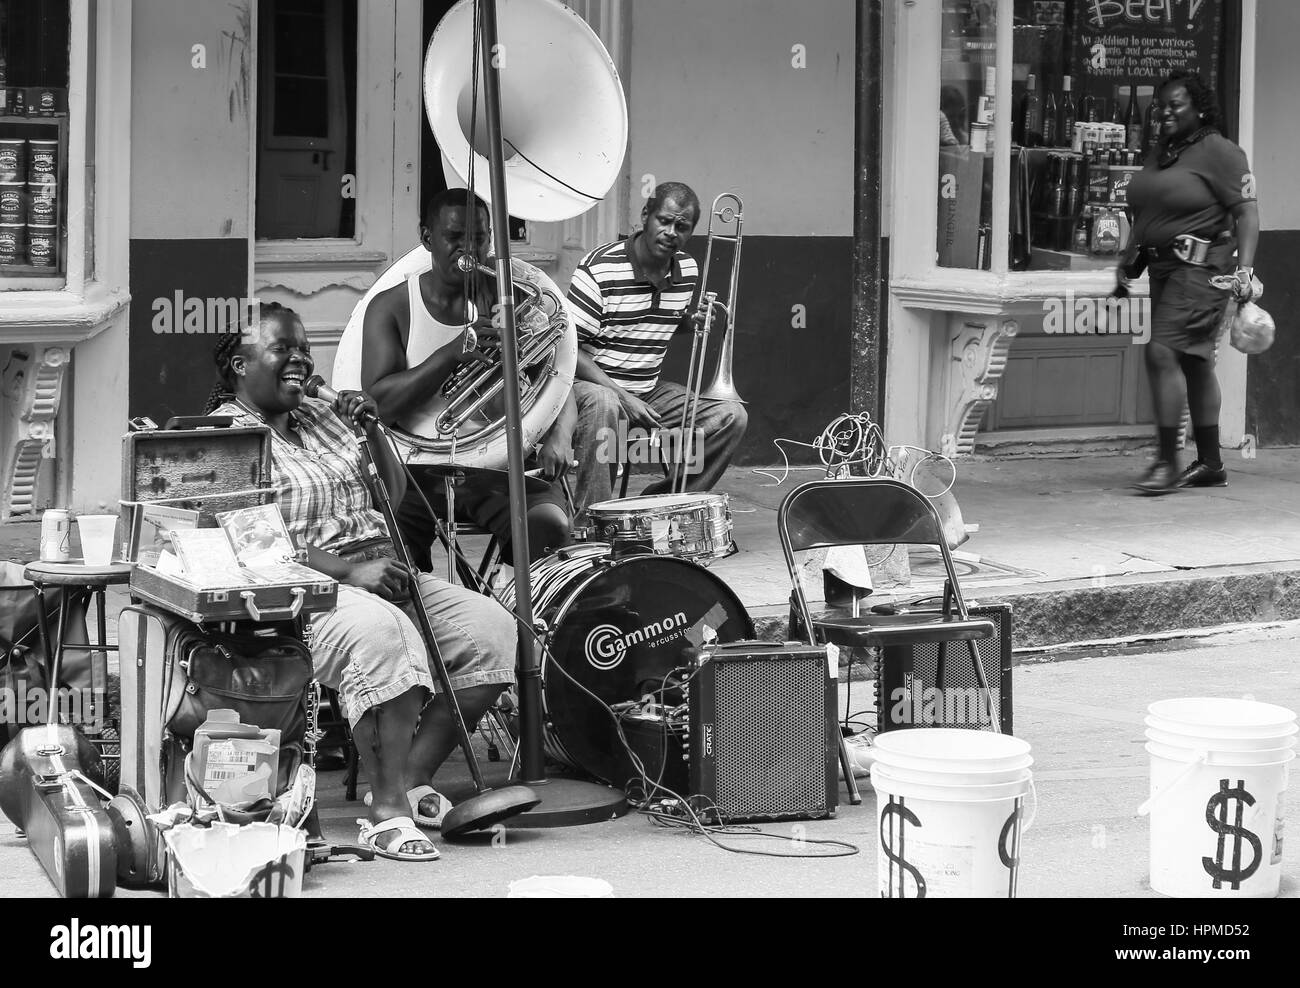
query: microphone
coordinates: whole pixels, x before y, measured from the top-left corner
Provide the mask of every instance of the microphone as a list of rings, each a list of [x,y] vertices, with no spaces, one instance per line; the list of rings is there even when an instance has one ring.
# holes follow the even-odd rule
[[[339,400],[339,393],[325,384],[323,378],[319,375],[313,375],[303,384],[303,391],[307,396],[334,404]],[[372,412],[367,411],[362,418],[363,424],[378,424],[378,417]]]

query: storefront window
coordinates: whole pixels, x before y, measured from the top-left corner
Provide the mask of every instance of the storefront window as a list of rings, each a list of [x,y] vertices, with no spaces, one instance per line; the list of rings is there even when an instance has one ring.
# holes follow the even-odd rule
[[[1003,125],[996,109],[996,2],[992,0],[945,0],[940,74],[938,223],[937,254],[940,267],[989,268],[991,259],[994,128]]]
[[[945,0],[942,43],[938,254],[940,266],[990,269],[993,129],[1010,126],[1010,170],[1007,263],[1008,270],[1086,271],[1112,267],[1128,245],[1131,224],[1127,204],[1127,184],[1155,143],[1158,130],[1156,88],[1174,69],[1192,69],[1218,89],[1223,61],[1225,5],[1221,0],[1182,2],[1178,0],[1015,0],[1000,7],[1013,14],[1010,94],[996,93],[992,42],[997,4],[966,0]],[[993,121],[980,126],[994,104]]]
[[[34,279],[36,285],[63,278],[66,270],[67,236],[69,42],[69,0],[0,0],[0,288],[14,287],[17,280]]]

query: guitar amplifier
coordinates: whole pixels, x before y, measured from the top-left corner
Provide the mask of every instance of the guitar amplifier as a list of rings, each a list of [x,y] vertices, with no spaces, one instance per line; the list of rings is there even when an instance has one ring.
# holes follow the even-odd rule
[[[883,647],[880,674],[877,686],[877,721],[881,732],[901,728],[940,727],[990,730],[991,722],[979,691],[967,641],[948,643],[943,689],[935,682],[940,648],[934,643]],[[1003,733],[1012,734],[1012,607],[1008,604],[970,605],[969,615],[993,620],[994,636],[975,641]]]
[[[825,648],[791,643],[740,642],[704,649],[689,685],[690,729],[690,794],[699,817],[715,822],[833,817],[838,799],[838,735],[835,722],[837,691]]]

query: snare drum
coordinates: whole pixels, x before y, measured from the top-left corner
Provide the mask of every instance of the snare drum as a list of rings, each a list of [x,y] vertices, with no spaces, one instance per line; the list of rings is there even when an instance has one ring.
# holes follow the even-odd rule
[[[650,695],[663,706],[685,703],[680,684],[687,663],[682,650],[712,639],[725,643],[754,637],[753,623],[740,600],[719,578],[696,564],[664,556],[642,555],[614,559],[607,544],[567,547],[531,567],[535,615],[547,628],[540,663],[543,697],[545,750],[552,758],[620,788],[637,774],[620,740],[615,722],[604,705],[617,708]],[[641,756],[649,776],[656,778],[669,766],[653,763],[668,754],[658,733]],[[514,586],[510,584],[501,595],[505,607],[514,608]]]
[[[591,538],[611,544],[616,555],[641,552],[672,556],[704,564],[730,555],[736,550],[732,538],[732,518],[726,494],[688,493],[643,496],[599,502],[588,507],[588,532]]]

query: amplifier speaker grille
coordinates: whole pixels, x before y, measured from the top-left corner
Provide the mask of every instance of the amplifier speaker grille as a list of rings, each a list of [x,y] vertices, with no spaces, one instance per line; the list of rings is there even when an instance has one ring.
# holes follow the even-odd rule
[[[934,726],[987,730],[991,728],[986,712],[977,701],[978,686],[967,642],[955,642],[948,645],[944,683],[946,691],[937,695],[925,693],[935,687],[939,649],[935,643],[884,648],[879,689],[877,693],[878,721],[882,730]],[[994,627],[993,637],[976,641],[984,673],[991,690],[994,708],[999,714],[1002,733],[1012,733],[1012,652],[1011,607],[1004,604],[970,606],[971,617],[991,617]],[[927,702],[932,702],[936,716],[933,724],[915,714],[925,712]]]
[[[752,656],[730,654],[707,663],[692,681],[692,792],[702,797],[701,805],[723,820],[826,816],[834,812],[836,797],[834,769],[837,752],[828,729],[828,697],[833,704],[833,681],[829,679],[825,651],[790,645],[793,654],[766,654],[751,649]]]

